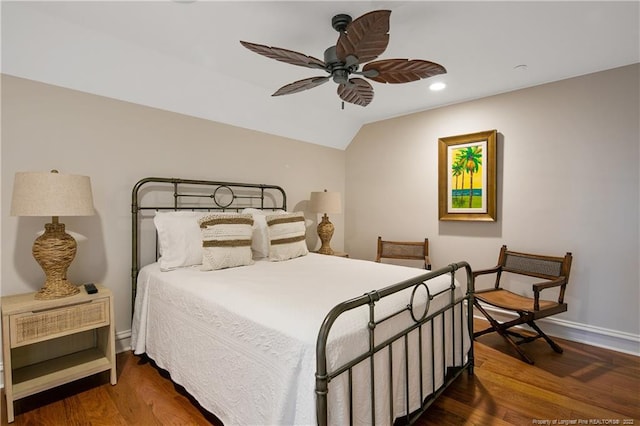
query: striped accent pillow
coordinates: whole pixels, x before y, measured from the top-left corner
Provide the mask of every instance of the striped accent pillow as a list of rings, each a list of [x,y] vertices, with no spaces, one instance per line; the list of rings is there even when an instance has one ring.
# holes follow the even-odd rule
[[[308,252],[305,236],[306,229],[304,216],[302,212],[273,215],[267,215],[266,220],[268,228],[269,240],[269,260],[274,261],[282,261],[306,255]]]
[[[253,218],[248,214],[224,213],[208,214],[198,220],[202,235],[202,245],[203,255],[202,270],[216,270],[226,268],[249,265],[253,264],[251,245]]]

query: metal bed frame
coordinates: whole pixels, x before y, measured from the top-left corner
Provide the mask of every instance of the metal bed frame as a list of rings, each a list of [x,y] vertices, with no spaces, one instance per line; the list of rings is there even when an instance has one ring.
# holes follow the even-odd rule
[[[363,363],[369,363],[372,424],[375,424],[375,401],[376,378],[373,359],[376,354],[386,351],[389,356],[389,381],[392,381],[393,343],[400,342],[403,346],[404,356],[406,416],[396,420],[393,414],[394,395],[389,391],[389,424],[413,424],[447,387],[465,370],[472,376],[474,363],[473,340],[473,305],[474,283],[471,268],[467,262],[462,261],[408,280],[375,290],[337,305],[327,314],[318,334],[316,348],[316,412],[318,425],[326,426],[328,422],[328,394],[330,381],[346,374],[348,383],[348,398],[353,399],[353,369]],[[141,231],[140,224],[144,212],[189,210],[198,211],[239,211],[247,207],[265,210],[286,210],[287,202],[286,193],[280,186],[171,178],[148,177],[140,180],[133,188],[131,209],[132,217],[132,311],[135,301],[140,260]],[[343,365],[330,370],[327,364],[327,344],[332,325],[344,312],[368,305],[369,320],[366,326],[368,330],[368,349]],[[423,395],[423,382],[429,371],[435,372],[436,353],[430,352],[430,365],[423,365],[423,331],[429,332],[433,343],[435,329],[434,320],[441,318],[443,384],[436,389],[436,377],[431,373],[432,394]],[[376,320],[376,303],[392,294],[410,289],[411,295],[406,307],[381,319]],[[374,333],[376,327],[406,312],[410,314],[413,324],[381,342],[377,342]],[[417,332],[419,357],[419,372],[409,372],[409,335]],[[419,374],[419,399],[423,404],[416,410],[410,411],[409,403],[411,391],[408,380],[409,374]],[[451,284],[447,289],[431,295],[426,281],[445,274],[450,274]],[[460,269],[465,269],[467,292],[459,298],[455,296],[456,271]],[[429,313],[430,301],[439,296],[450,298],[448,304],[434,313]],[[170,193],[166,200],[145,200],[145,195],[159,192]],[[448,348],[453,355],[454,365],[457,353],[461,364],[447,368],[446,355]],[[445,331],[445,315],[451,320],[450,336]],[[464,353],[464,333],[469,336],[469,349]],[[424,309],[414,305],[418,297],[423,297]],[[354,422],[353,403],[350,407],[350,425]],[[155,256],[157,260],[157,237]],[[456,347],[457,337],[461,343]],[[427,296],[418,296],[425,291]]]

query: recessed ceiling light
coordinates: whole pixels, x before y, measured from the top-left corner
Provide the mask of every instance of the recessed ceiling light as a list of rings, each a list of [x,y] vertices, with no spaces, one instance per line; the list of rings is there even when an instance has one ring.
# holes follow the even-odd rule
[[[446,84],[442,82],[436,82],[434,83],[433,83],[429,86],[430,90],[435,91],[439,91],[444,89],[445,87],[446,89]]]

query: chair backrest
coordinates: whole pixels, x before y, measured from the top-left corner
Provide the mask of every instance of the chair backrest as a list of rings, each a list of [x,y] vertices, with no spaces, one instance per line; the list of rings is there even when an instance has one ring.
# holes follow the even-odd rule
[[[424,262],[424,268],[430,268],[429,251],[429,245],[427,237],[422,241],[387,241],[378,236],[377,245],[377,251],[376,262],[380,262],[382,258],[391,259],[420,260]]]
[[[568,251],[563,257],[523,253],[508,250],[506,245],[503,245],[501,249],[498,263],[502,271],[525,275],[550,280],[563,276],[568,283],[572,259],[572,254]]]

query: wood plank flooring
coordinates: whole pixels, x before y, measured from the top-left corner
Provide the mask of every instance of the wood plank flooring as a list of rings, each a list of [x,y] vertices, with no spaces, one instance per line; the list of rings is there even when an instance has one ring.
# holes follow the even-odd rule
[[[440,397],[419,420],[418,425],[536,425],[548,420],[550,424],[595,424],[640,425],[640,358],[573,342],[557,340],[564,349],[564,354],[556,354],[541,340],[526,345],[525,349],[537,363],[532,366],[522,362],[502,339],[494,333],[479,338],[475,345],[476,364],[473,377],[464,372]],[[170,380],[166,372],[160,370],[147,360],[127,352],[118,354],[118,385],[110,386],[107,374],[99,374],[16,402],[15,426],[32,425],[221,425],[216,417],[202,409],[186,392]],[[7,425],[6,402],[3,394],[1,425]]]

